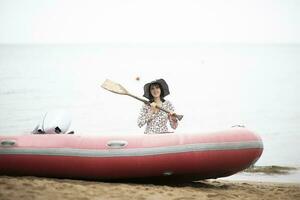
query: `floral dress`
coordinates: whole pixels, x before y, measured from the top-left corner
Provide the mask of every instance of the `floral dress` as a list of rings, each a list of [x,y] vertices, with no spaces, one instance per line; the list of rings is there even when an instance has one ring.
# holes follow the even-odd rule
[[[156,113],[151,113],[151,109],[150,105],[144,104],[141,109],[137,122],[139,127],[143,127],[146,123],[146,129],[144,133],[147,134],[164,133],[168,132],[167,122],[169,121],[172,128],[175,129],[176,127],[170,120],[167,113],[161,110],[160,110]],[[166,110],[174,112],[174,108],[170,101],[166,100],[162,103],[162,108],[166,109]]]

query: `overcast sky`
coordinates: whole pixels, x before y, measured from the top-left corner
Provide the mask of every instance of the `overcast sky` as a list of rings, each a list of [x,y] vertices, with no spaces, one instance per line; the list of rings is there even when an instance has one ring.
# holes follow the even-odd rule
[[[0,43],[118,43],[201,43],[217,43],[221,42],[230,43],[300,43],[300,0],[175,0],[108,0],[104,1],[96,0],[0,0]]]

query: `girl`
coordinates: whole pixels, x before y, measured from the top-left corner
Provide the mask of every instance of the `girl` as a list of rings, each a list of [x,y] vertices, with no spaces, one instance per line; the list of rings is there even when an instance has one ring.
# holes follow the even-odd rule
[[[168,133],[167,123],[169,120],[171,128],[176,129],[178,125],[178,121],[174,114],[174,108],[170,101],[164,99],[170,92],[167,84],[164,79],[159,79],[146,84],[145,83],[143,96],[150,100],[150,105],[144,104],[141,109],[138,119],[138,126],[141,127],[146,124],[146,129],[144,133],[146,134],[161,133]],[[170,115],[158,109],[156,106],[158,106],[170,111]]]

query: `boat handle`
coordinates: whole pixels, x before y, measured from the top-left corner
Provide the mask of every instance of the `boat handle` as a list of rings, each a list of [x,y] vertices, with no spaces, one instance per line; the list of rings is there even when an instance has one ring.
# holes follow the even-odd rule
[[[14,140],[1,140],[0,145],[1,143],[1,147],[11,147],[16,145],[16,141]]]
[[[123,148],[128,145],[128,142],[127,141],[119,140],[115,140],[113,141],[109,141],[107,142],[107,146],[110,148],[116,149],[119,148]]]

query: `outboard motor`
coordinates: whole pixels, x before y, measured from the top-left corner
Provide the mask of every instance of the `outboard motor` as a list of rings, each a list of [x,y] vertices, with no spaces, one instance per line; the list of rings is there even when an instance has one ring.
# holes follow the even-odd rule
[[[70,113],[62,110],[55,110],[53,111],[47,112],[43,117],[41,121],[35,128],[32,132],[34,134],[66,134],[71,124],[71,117]],[[72,131],[67,134],[74,134],[74,132]]]

